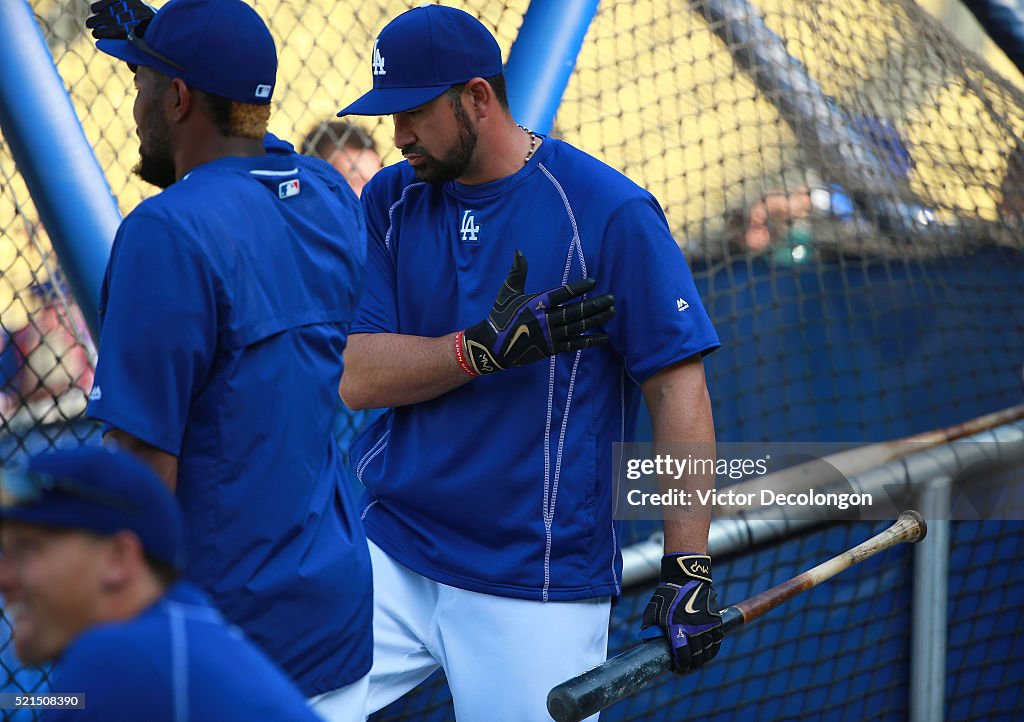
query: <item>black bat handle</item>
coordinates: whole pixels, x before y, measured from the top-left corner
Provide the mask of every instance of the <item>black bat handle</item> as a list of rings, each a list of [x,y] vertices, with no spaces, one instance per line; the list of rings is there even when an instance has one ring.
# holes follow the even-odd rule
[[[620,700],[638,691],[671,668],[671,659],[667,640],[661,638],[644,643],[616,656],[588,671],[553,688],[547,696],[547,709],[556,722],[579,722],[605,709]],[[726,634],[743,625],[742,614],[733,606],[722,611],[723,630]]]

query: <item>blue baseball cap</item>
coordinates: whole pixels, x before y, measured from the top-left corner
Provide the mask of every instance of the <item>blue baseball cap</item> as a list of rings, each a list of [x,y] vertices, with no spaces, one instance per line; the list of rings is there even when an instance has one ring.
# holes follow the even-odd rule
[[[33,458],[26,469],[0,468],[0,519],[36,525],[87,531],[102,535],[110,535],[123,530],[131,531],[138,536],[146,553],[180,571],[185,568],[185,551],[183,519],[177,502],[163,483],[146,464],[127,453],[96,447],[82,447],[43,454]]]
[[[101,39],[97,43],[98,49],[131,65],[150,67],[169,77],[182,79],[189,86],[211,94],[247,104],[265,105],[270,103],[276,79],[277,56],[275,43],[264,21],[251,7],[241,0],[171,0],[156,13],[146,29],[144,39],[129,31],[128,40]]]
[[[461,10],[439,5],[425,5],[400,14],[382,30],[374,44],[372,56],[373,89],[339,112],[337,116],[352,115],[388,115],[409,110],[424,104],[438,97],[451,87],[476,77],[491,78],[503,72],[500,49],[494,37],[475,17]]]

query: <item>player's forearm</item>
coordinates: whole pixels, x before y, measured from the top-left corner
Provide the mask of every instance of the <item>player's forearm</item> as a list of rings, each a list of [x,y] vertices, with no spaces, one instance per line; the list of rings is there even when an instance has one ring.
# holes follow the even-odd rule
[[[714,457],[715,436],[710,400],[704,377],[702,361],[698,358],[688,360],[662,371],[644,383],[643,390],[651,416],[656,453],[675,455],[690,453],[704,457]],[[711,509],[696,502],[688,506],[674,507],[664,521],[665,538],[664,547],[665,553],[689,552],[694,553],[706,553]],[[689,499],[698,499],[697,491],[714,489],[715,477],[712,469],[711,473],[685,475],[679,479],[662,479],[662,489],[676,488],[689,492]]]
[[[347,407],[354,410],[403,406],[433,399],[472,380],[460,366],[454,351],[454,334],[437,338],[382,333],[378,334],[355,334],[350,336],[344,357],[345,367],[338,391]]]
[[[113,428],[104,435],[103,444],[107,447],[119,449],[130,453],[149,465],[164,482],[172,493],[176,492],[178,466],[178,461],[176,457],[146,443],[134,436],[120,429]]]

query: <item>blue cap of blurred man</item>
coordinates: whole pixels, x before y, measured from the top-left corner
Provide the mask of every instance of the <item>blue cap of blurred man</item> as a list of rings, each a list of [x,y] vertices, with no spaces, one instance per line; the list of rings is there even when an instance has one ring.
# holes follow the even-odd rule
[[[0,587],[6,615],[13,625],[16,656],[27,665],[56,659],[77,636],[96,624],[132,618],[159,599],[185,567],[183,521],[176,500],[146,464],[124,453],[94,447],[52,452],[33,458],[26,469],[5,468],[0,471]]]

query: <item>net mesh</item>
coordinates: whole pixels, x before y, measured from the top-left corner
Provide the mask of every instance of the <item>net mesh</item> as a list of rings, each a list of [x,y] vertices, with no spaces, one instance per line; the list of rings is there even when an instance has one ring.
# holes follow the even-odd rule
[[[823,0],[819,2],[603,0],[589,30],[551,131],[627,174],[659,198],[725,346],[705,361],[721,440],[871,442],[951,424],[1019,401],[1024,342],[1024,265],[1021,261],[1024,178],[1022,77],[1003,57],[967,51],[918,5],[904,0]],[[737,718],[907,719],[910,553],[896,549],[799,598],[727,642],[720,659],[697,677],[665,680],[605,714],[604,719]],[[4,463],[50,446],[98,442],[98,433],[81,416],[95,352],[60,275],[58,261],[7,147],[0,137],[0,322],[3,332],[0,458]],[[270,131],[309,151],[332,157],[350,180],[400,159],[390,140],[390,120],[358,119],[359,130],[325,126],[337,109],[367,88],[371,39],[389,19],[417,3],[410,1],[256,0],[253,4],[270,24],[282,58]],[[946,706],[951,719],[1017,719],[1022,711],[1020,621],[1024,582],[1016,560],[1024,535],[1020,524],[953,523]],[[153,192],[129,172],[137,157],[130,73],[96,50],[83,25],[89,3],[78,0],[31,0],[41,28],[122,213]],[[807,534],[716,563],[723,600],[739,600],[837,552],[873,532],[869,525],[840,525]],[[507,59],[529,0],[449,2],[476,15],[494,32]],[[374,719],[452,719],[446,687],[440,675]],[[611,654],[633,644],[646,592],[629,592],[612,612]],[[0,660],[8,674],[4,690],[42,690],[48,684],[46,671],[21,668],[12,654],[6,617],[0,624]],[[340,412],[334,429],[343,446],[368,415]],[[624,543],[645,539],[654,529],[641,523],[629,528]]]
[[[0,462],[6,462],[29,446],[37,450],[38,445],[29,438],[33,432],[46,436],[44,447],[66,440],[70,443],[83,441],[87,432],[69,423],[81,417],[87,402],[87,394],[92,385],[92,369],[95,352],[82,318],[62,278],[56,257],[21,178],[17,173],[0,137],[0,229],[3,233],[0,255],[0,417],[3,432],[0,440]]]
[[[755,5],[738,0],[706,0],[688,3],[635,3],[624,0],[601,4],[558,116],[558,127],[570,136],[600,128],[602,156],[659,197],[671,222],[688,247],[726,256],[734,250],[760,250],[793,230],[791,221],[819,208],[815,198],[801,195],[807,187],[842,182],[853,203],[853,224],[828,222],[848,220],[809,213],[816,243],[826,234],[846,252],[887,252],[902,259],[908,252],[947,252],[947,233],[907,234],[924,226],[961,231],[966,220],[996,220],[1007,160],[1022,123],[1019,92],[961,46],[934,20],[913,3],[872,2],[789,3],[766,0]],[[728,228],[730,220],[750,220],[754,216],[754,228]]]
[[[701,719],[900,721],[910,718],[909,684],[911,651],[913,550],[904,546],[888,551],[799,596],[727,639],[718,658],[698,674],[683,678],[665,677],[602,713],[602,721]],[[952,522],[951,537],[946,705],[948,720],[1018,720],[1024,701],[1019,683],[1024,575],[1018,562],[1022,523]],[[716,562],[716,587],[732,602],[752,596],[857,544],[882,530],[887,524],[851,523],[806,533]],[[370,720],[452,720],[454,715],[443,676],[438,674],[416,692],[373,715]],[[612,611],[609,654],[617,654],[637,645],[637,623],[649,597],[649,590],[627,592]]]

